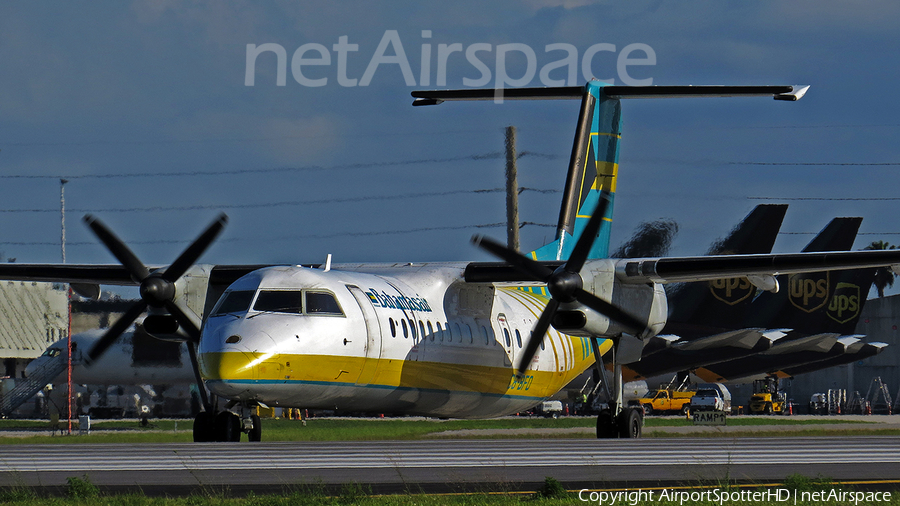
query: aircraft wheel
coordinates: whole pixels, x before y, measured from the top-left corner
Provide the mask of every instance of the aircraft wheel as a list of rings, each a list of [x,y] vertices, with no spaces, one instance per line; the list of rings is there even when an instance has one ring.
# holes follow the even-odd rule
[[[599,414],[597,420],[597,439],[615,438],[618,437],[618,433],[615,422],[611,415],[609,410],[602,410]]]
[[[253,442],[257,442],[261,441],[262,433],[261,421],[259,416],[254,414],[250,416],[252,427],[248,433],[249,441]]]
[[[641,438],[643,422],[640,412],[635,408],[626,408],[619,414],[618,427],[619,431],[617,435],[621,438]]]
[[[221,442],[235,442],[240,440],[241,428],[241,422],[238,416],[228,411],[224,411],[215,416],[215,440]]]
[[[193,426],[193,442],[209,442],[215,440],[214,427],[214,421],[212,413],[201,411],[195,418]]]

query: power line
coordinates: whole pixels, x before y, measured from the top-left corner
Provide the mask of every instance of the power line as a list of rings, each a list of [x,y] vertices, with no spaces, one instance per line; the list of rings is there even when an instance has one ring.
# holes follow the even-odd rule
[[[216,204],[173,206],[155,206],[120,208],[69,208],[67,211],[79,213],[88,212],[92,213],[107,212],[156,212],[179,211],[243,209],[252,209],[278,207],[316,205],[340,203],[348,203],[434,197],[468,194],[484,194],[505,192],[503,188],[494,188],[490,189],[462,190],[453,190],[437,192],[427,192],[373,196],[366,196],[331,198],[302,201],[287,201],[241,204]],[[0,213],[56,213],[59,209],[0,209]],[[524,188],[520,190],[541,193],[559,193],[561,190],[545,190],[530,188]]]
[[[308,166],[222,170],[123,173],[90,174],[74,175],[46,175],[24,174],[0,175],[0,179],[63,179],[132,178],[186,177],[209,176],[219,177],[223,176],[270,173],[310,172],[317,171],[346,170],[385,167],[395,167],[422,164],[445,163],[464,161],[476,161],[501,159],[504,155],[500,152],[490,152],[442,158],[435,158],[413,159],[393,161],[344,164],[325,166],[312,165]],[[557,155],[525,151],[519,157],[531,157],[549,159],[557,159]]]
[[[900,232],[860,232],[856,235],[900,235]],[[779,235],[816,235],[821,232],[779,232]]]
[[[900,197],[768,197],[752,196],[750,197],[745,197],[749,200],[770,200],[793,201],[896,201],[900,200]]]
[[[324,239],[347,236],[370,236],[395,235],[424,232],[506,227],[506,222],[466,225],[408,228],[395,230],[352,232],[337,232],[325,234],[313,234],[289,236],[265,237],[226,237],[216,241],[225,243],[246,241],[263,242],[279,242],[309,239]],[[0,245],[25,246],[58,246],[58,241],[0,241]],[[148,240],[128,241],[128,244],[140,245],[153,244],[187,244],[189,240],[165,240]],[[519,227],[533,226],[554,228],[558,225],[525,221],[521,223]],[[69,241],[66,246],[79,246],[100,245],[95,241],[89,241],[73,242]]]
[[[743,165],[766,166],[900,166],[900,162],[763,162],[741,161],[726,161],[721,163],[729,165]]]

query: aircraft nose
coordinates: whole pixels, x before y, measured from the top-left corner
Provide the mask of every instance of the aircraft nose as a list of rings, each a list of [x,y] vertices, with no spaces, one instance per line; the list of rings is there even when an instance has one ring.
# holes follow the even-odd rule
[[[253,380],[258,379],[258,363],[262,354],[249,348],[247,343],[260,341],[253,337],[258,333],[237,325],[225,325],[203,334],[199,356],[199,363],[201,375],[207,380],[220,381],[230,381]],[[245,336],[248,331],[253,335]]]
[[[256,361],[252,353],[245,350],[233,350],[201,353],[198,360],[201,374],[206,380],[219,381],[230,381],[255,380],[257,376]]]

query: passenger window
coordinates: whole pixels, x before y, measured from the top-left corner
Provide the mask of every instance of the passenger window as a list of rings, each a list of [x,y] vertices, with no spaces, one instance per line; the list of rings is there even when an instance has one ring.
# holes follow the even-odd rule
[[[431,322],[429,320],[427,323],[428,330],[428,334],[426,335],[430,335],[431,341],[434,341],[434,330]],[[424,335],[423,338],[424,340]]]
[[[422,339],[424,339],[426,335],[425,330],[425,328],[423,323],[420,319],[419,324],[419,328],[420,332],[419,337]]]
[[[515,330],[516,340],[517,346],[520,348],[522,348],[522,344],[521,335],[518,329]]]
[[[300,314],[303,312],[302,301],[302,292],[297,290],[293,291],[287,290],[261,290],[252,309],[260,311],[295,314]]]
[[[408,330],[406,320],[404,319],[405,320],[401,320],[404,338],[408,338]]]
[[[485,326],[482,325],[481,327],[481,331],[485,342],[485,345],[489,345],[489,337]]]
[[[510,335],[508,329],[505,328],[503,329],[505,341],[507,347],[511,346],[511,340]]]
[[[465,325],[466,331],[466,333],[469,339],[469,344],[473,344],[474,341],[472,332],[471,327],[467,324]]]
[[[438,322],[436,323],[437,327],[437,332],[440,336],[440,340],[442,343],[443,339],[443,329],[440,322]],[[434,336],[432,336],[432,341],[434,340]]]
[[[396,328],[394,320],[391,318],[389,319],[390,329],[392,337],[396,337]]]
[[[308,292],[306,294],[306,314],[329,315],[344,315],[333,294],[321,292]]]
[[[416,326],[413,320],[409,320],[410,329],[412,336],[415,339],[417,337],[417,333]]]

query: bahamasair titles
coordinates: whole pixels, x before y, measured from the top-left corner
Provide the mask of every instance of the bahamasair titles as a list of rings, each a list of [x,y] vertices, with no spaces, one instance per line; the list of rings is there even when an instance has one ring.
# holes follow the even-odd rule
[[[621,405],[621,365],[640,359],[643,343],[662,329],[668,315],[664,283],[748,276],[755,285],[773,288],[776,275],[860,267],[900,265],[900,251],[879,251],[624,259],[607,259],[621,137],[621,101],[635,97],[762,96],[790,102],[802,98],[807,86],[610,86],[595,80],[579,87],[504,90],[505,99],[575,99],[581,102],[555,241],[524,256],[482,236],[473,242],[501,258],[499,262],[459,263],[275,265],[212,265],[195,263],[227,223],[221,215],[171,265],[146,267],[96,216],[84,220],[122,265],[3,264],[0,279],[13,279],[140,286],[141,299],[95,343],[85,360],[102,363],[104,352],[147,310],[142,329],[160,339],[186,342],[204,407],[193,422],[196,441],[238,441],[244,431],[251,441],[263,438],[257,405],[354,410],[466,418],[494,417],[525,410],[549,397],[593,365],[605,379],[608,403],[597,419],[598,437],[638,437],[642,428],[641,412]],[[432,105],[455,100],[492,100],[495,90],[414,91],[415,105]]]

